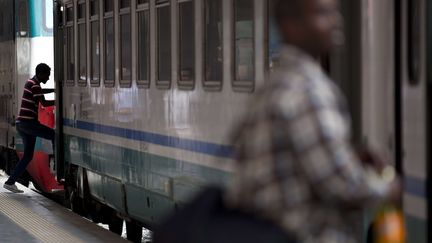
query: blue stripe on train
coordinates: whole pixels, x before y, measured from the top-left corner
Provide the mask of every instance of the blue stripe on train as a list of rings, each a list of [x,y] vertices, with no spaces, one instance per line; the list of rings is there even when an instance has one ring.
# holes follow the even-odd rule
[[[426,198],[427,196],[426,184],[425,180],[419,179],[414,177],[406,176],[404,179],[404,191],[411,195],[422,198]]]
[[[233,158],[234,150],[233,146],[222,145],[211,143],[187,139],[185,139],[158,134],[117,127],[103,125],[81,121],[77,121],[76,123],[69,119],[64,119],[63,124],[68,127],[78,128],[79,129],[113,136],[160,145],[209,155],[225,158]],[[414,177],[405,176],[404,181],[405,192],[416,197],[425,198],[427,197],[425,181]]]
[[[78,128],[79,129],[113,136],[130,139],[132,140],[146,142],[163,146],[170,147],[219,157],[226,158],[233,158],[233,146],[221,145],[212,143],[174,137],[158,134],[117,127],[109,126],[81,121],[77,121],[76,123],[69,119],[64,119],[63,124],[68,127]]]

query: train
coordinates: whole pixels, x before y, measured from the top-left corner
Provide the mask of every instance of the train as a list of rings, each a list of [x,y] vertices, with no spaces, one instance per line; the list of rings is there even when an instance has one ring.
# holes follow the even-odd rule
[[[120,233],[125,220],[128,239],[140,242],[142,227],[152,228],[187,202],[196,192],[209,185],[226,185],[235,174],[233,153],[235,149],[229,141],[232,130],[248,108],[247,104],[261,86],[265,85],[278,61],[278,48],[281,44],[272,15],[273,0],[67,0],[15,1],[15,5],[4,0],[0,2],[3,19],[16,19],[22,11],[18,4],[44,4],[52,9],[52,42],[44,42],[52,45],[56,105],[55,114],[56,144],[54,171],[57,180],[64,180],[64,196],[66,204],[74,211],[97,222],[107,223],[113,232]],[[430,165],[431,133],[432,28],[432,0],[395,0],[363,1],[340,1],[345,21],[345,41],[333,53],[319,58],[323,67],[346,95],[352,115],[353,143],[365,145],[388,154],[403,179],[404,189],[402,204],[408,232],[408,242],[428,242],[431,238],[431,169]],[[16,115],[23,82],[31,76],[31,69],[24,69],[20,61],[24,59],[19,44],[31,42],[31,28],[38,28],[38,24],[25,27],[18,23],[4,21],[0,33],[0,101],[0,150],[9,154],[16,152],[18,139],[11,122]],[[41,58],[37,61],[50,63],[49,56],[37,54]],[[25,11],[32,17],[32,11],[45,13],[29,6]],[[10,30],[10,35],[4,35],[4,29]]]

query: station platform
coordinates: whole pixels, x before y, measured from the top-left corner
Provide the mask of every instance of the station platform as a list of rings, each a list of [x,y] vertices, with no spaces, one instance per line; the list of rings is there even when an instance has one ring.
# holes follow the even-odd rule
[[[72,212],[66,208],[52,201],[32,190],[17,183],[17,186],[25,192],[21,194],[12,193],[3,188],[3,184],[8,178],[0,174],[0,242],[56,242],[68,243],[71,242],[77,243],[86,242],[129,242],[117,235]]]

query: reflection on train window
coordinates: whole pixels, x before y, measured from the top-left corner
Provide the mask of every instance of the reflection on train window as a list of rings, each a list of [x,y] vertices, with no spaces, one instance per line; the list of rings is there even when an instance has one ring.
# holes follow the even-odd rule
[[[254,81],[254,1],[248,0],[235,0],[235,6],[234,10],[235,14],[235,64],[235,81]]]
[[[114,0],[105,0],[104,5],[104,11],[107,12],[112,12],[114,9]]]
[[[105,82],[112,83],[115,79],[115,55],[114,50],[115,52],[114,45],[114,19],[112,18],[108,18],[106,19],[105,20]]]
[[[149,85],[149,59],[150,55],[149,54],[149,11],[145,10],[138,13],[138,85]]]
[[[185,2],[179,3],[180,33],[180,60],[179,81],[193,81],[195,72],[195,44],[194,11],[194,2],[192,1]],[[182,85],[182,82],[179,83]]]
[[[222,0],[206,0],[205,3],[205,70],[205,81],[217,81],[216,86],[221,86],[223,66],[222,29]],[[212,85],[212,84],[205,82],[204,85]]]
[[[121,35],[120,38],[121,49],[120,47],[121,57],[121,77],[122,83],[123,85],[125,80],[127,85],[130,85],[131,79],[132,79],[131,74],[132,74],[131,69],[131,57],[132,53],[131,48],[131,18],[130,14],[124,14],[120,16]]]
[[[99,62],[100,58],[100,50],[99,25],[99,21],[95,21],[91,22],[91,72],[91,76],[90,78],[92,86],[97,86],[99,85],[100,73],[100,66]]]
[[[99,14],[99,1],[97,0],[91,0],[90,3],[90,14],[91,16],[95,16]]]
[[[79,65],[79,82],[82,86],[82,84],[86,84],[87,67],[86,56],[86,26],[85,22],[83,23],[78,25],[79,48],[79,53],[78,57]]]
[[[123,9],[121,8],[126,8],[130,7],[131,2],[129,1],[131,0],[120,0],[120,8]]]
[[[71,26],[66,28],[66,37],[67,35],[66,44],[66,60],[67,66],[66,71],[67,83],[73,85],[74,83],[74,39],[73,26]]]
[[[162,81],[171,81],[171,21],[171,13],[169,5],[165,5],[157,9],[158,30],[157,28],[158,38],[158,70],[158,84],[165,86],[170,84],[162,83]]]

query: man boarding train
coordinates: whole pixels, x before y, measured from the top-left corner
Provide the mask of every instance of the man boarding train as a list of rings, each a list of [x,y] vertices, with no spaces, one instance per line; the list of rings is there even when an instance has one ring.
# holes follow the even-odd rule
[[[18,132],[22,139],[24,146],[24,155],[18,163],[9,178],[2,187],[15,193],[20,193],[24,192],[15,185],[16,180],[25,172],[27,166],[32,160],[36,142],[36,138],[39,137],[52,141],[54,147],[55,132],[54,130],[39,123],[38,118],[38,112],[39,104],[45,107],[54,106],[56,101],[52,100],[45,100],[44,94],[53,93],[55,89],[42,89],[40,85],[41,83],[45,84],[49,79],[51,72],[51,68],[46,64],[42,63],[36,66],[36,75],[25,83],[19,114],[16,121],[16,127]]]

